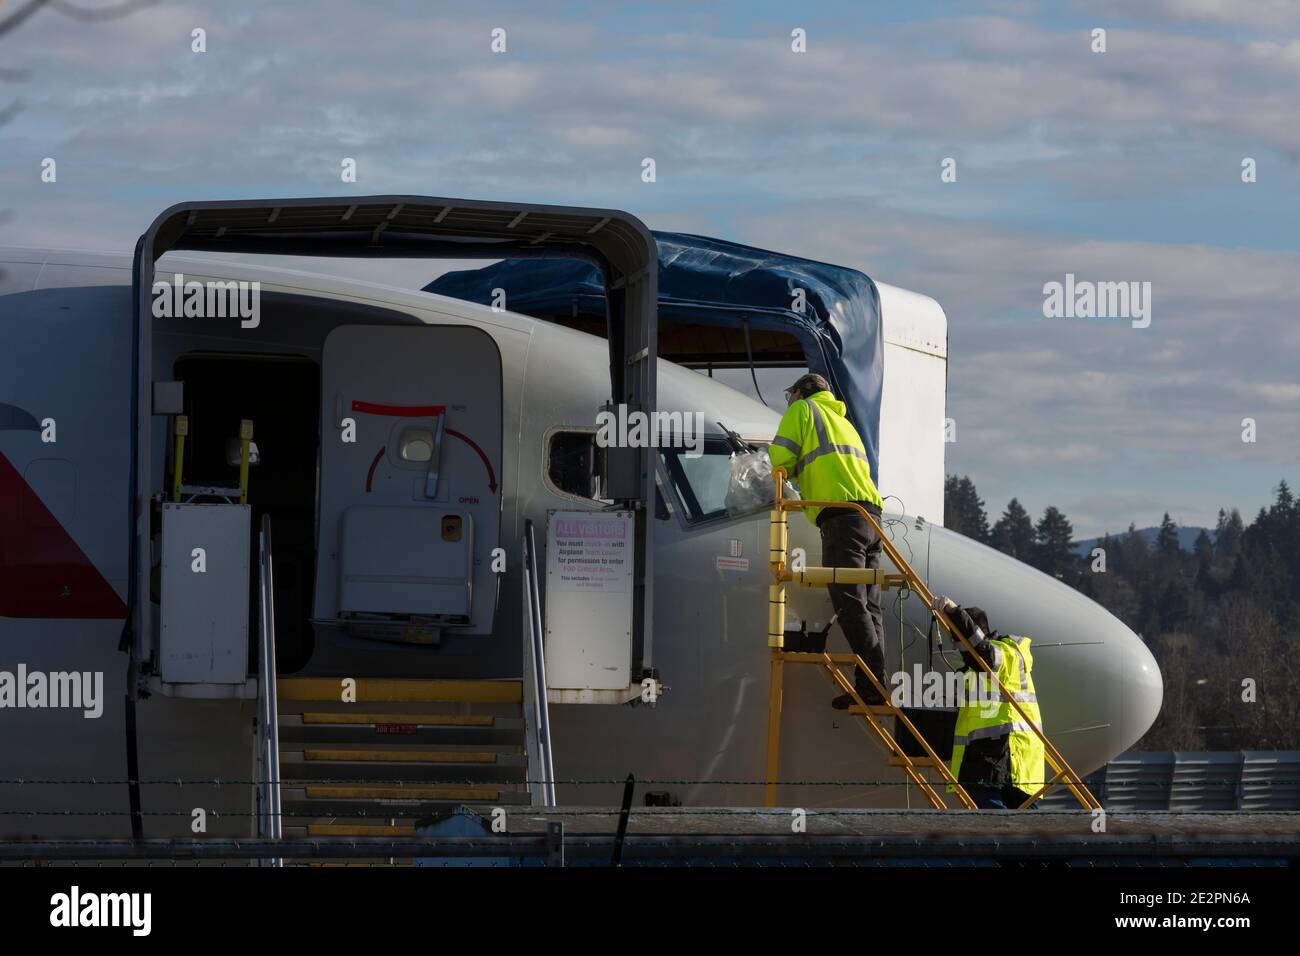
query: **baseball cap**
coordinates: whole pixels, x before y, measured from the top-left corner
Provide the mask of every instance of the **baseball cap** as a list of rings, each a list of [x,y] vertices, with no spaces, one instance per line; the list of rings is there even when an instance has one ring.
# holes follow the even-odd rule
[[[821,391],[830,391],[829,383],[821,374],[809,373],[800,377],[785,391],[787,395],[793,391],[797,391],[801,394],[811,394]]]

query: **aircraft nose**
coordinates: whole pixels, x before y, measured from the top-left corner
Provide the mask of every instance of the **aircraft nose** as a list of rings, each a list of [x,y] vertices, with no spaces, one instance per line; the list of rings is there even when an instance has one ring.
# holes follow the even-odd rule
[[[1158,665],[1143,641],[1105,608],[1055,578],[952,531],[931,524],[925,567],[915,564],[936,594],[945,594],[961,604],[983,607],[994,630],[1032,638],[1033,675],[1047,736],[1078,773],[1089,773],[1135,744],[1157,718],[1164,694]],[[917,537],[913,526],[908,536],[915,547]]]
[[[1128,628],[1116,621],[1124,633],[1113,640],[1116,654],[1122,663],[1115,677],[1114,695],[1116,712],[1114,736],[1116,741],[1122,743],[1122,749],[1127,749],[1137,742],[1156,721],[1163,701],[1163,685],[1158,665],[1146,644]]]

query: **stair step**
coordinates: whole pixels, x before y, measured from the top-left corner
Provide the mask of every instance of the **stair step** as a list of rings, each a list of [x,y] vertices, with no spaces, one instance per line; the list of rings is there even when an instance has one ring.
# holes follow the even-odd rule
[[[406,725],[418,727],[492,727],[497,718],[490,715],[420,714],[412,713],[383,713],[371,712],[359,713],[305,712],[300,715],[303,725]]]
[[[861,715],[868,711],[873,715],[879,717],[897,716],[895,710],[891,705],[870,705],[865,708],[854,704],[847,709],[850,714]]]
[[[313,750],[284,749],[281,756],[281,778],[290,781],[342,780],[369,781],[393,781],[392,785],[412,784],[456,786],[498,784],[522,784],[527,777],[527,757],[518,753],[491,753],[492,762],[482,760],[483,752],[399,750],[350,750],[338,748],[322,748]]]
[[[310,723],[305,722],[306,714],[285,713],[281,711],[278,721],[281,743],[326,746],[423,745],[431,749],[459,745],[477,749],[502,748],[522,748],[524,741],[524,721],[519,717],[491,717],[491,723],[438,723],[426,722],[431,715],[398,714],[399,722],[329,722],[314,720]],[[370,712],[362,714],[320,714],[313,712],[312,717],[357,717],[372,718],[380,715]],[[410,722],[409,718],[420,718],[420,722]]]
[[[932,770],[936,769],[934,764],[927,756],[915,756],[910,758],[913,765],[919,769],[928,770]],[[907,765],[903,758],[891,754],[888,758],[888,765],[895,767],[904,767]]]
[[[502,755],[489,751],[451,751],[311,748],[301,752],[305,761],[378,762],[411,762],[453,764],[496,764]]]
[[[531,804],[529,792],[470,786],[419,786],[384,787],[374,785],[356,786],[336,785],[327,787],[308,784],[304,787],[285,787],[282,794],[282,801],[285,830],[320,821],[324,818],[338,818],[361,825],[378,820],[414,821],[437,811],[454,810],[461,805],[524,806]]]
[[[415,785],[409,786],[383,785],[309,785],[304,788],[307,799],[341,799],[406,800],[435,800],[490,801],[496,800],[500,794],[499,788],[464,786]]]
[[[355,687],[356,703],[377,702],[456,702],[506,704],[522,704],[522,682],[514,680],[380,679],[376,678],[358,678]],[[323,701],[342,702],[342,678],[289,677],[277,679],[277,693],[280,701]]]

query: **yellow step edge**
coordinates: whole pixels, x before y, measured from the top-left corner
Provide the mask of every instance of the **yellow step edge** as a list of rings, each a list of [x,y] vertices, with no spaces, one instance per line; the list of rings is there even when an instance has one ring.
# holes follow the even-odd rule
[[[425,786],[329,785],[308,785],[305,789],[307,798],[414,800],[496,800],[499,796],[499,789],[474,787]]]
[[[355,686],[355,702],[460,702],[509,704],[522,702],[522,685],[520,681],[494,680],[432,680],[357,678]],[[290,677],[277,679],[277,692],[281,701],[343,701],[343,678]]]
[[[488,764],[497,763],[497,754],[493,752],[388,750],[372,749],[316,749],[304,749],[304,758],[309,761],[373,761]]]
[[[307,831],[309,836],[366,837],[393,837],[414,835],[415,829],[412,824],[376,825],[328,824],[308,824]]]
[[[304,724],[334,724],[444,726],[490,727],[494,725],[495,717],[488,715],[445,715],[431,714],[320,712],[305,712],[300,715]]]
[[[875,716],[895,716],[895,709],[887,705],[871,705],[866,708],[856,705],[851,705],[848,709],[849,714],[862,715],[865,711],[869,711]]]
[[[935,764],[926,756],[914,756],[910,758],[913,766],[922,769],[930,770],[935,769]],[[896,767],[904,767],[907,765],[902,757],[891,755],[888,758],[888,765]]]

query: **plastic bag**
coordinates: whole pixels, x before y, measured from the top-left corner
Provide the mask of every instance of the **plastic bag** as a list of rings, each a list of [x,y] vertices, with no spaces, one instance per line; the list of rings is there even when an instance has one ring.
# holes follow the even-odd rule
[[[774,501],[774,492],[771,463],[766,449],[759,451],[733,454],[730,461],[731,471],[725,504],[728,513],[732,515],[742,514],[765,508],[770,509]],[[787,479],[783,495],[790,498],[799,498],[798,493]]]

